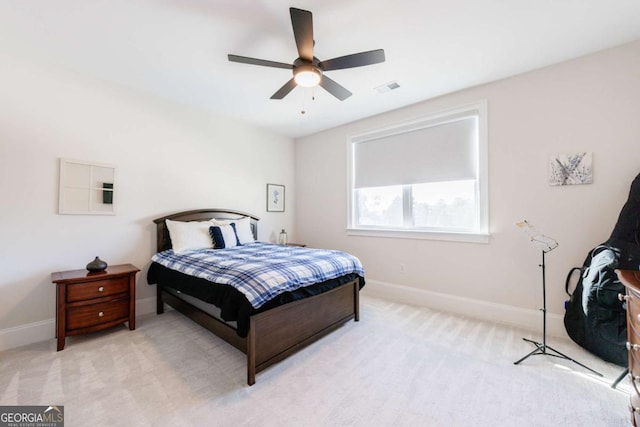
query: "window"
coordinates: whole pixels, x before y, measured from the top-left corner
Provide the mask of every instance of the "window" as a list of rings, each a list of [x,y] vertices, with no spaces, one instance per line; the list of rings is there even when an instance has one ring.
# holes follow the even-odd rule
[[[468,241],[487,241],[488,229],[486,103],[482,102],[365,134],[354,136],[349,140],[350,166],[350,198],[349,231],[355,234],[366,234],[463,240]]]

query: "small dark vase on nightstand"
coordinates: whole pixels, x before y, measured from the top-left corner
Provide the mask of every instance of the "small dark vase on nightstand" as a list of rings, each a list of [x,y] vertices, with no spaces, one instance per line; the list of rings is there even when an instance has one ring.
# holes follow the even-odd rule
[[[96,256],[95,259],[86,265],[86,269],[91,272],[100,272],[104,271],[107,267],[107,263],[99,258],[100,257]]]

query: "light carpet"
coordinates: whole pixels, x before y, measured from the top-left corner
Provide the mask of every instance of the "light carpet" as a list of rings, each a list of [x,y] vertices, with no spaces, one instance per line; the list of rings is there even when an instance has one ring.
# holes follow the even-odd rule
[[[0,353],[0,405],[64,405],[66,426],[465,426],[629,426],[628,403],[630,386],[626,378],[615,391],[610,385],[624,369],[596,358],[567,339],[550,339],[546,343],[605,375],[601,378],[568,361],[544,355],[532,356],[517,366],[512,363],[534,349],[520,338],[541,339],[537,333],[361,295],[361,322],[352,322],[286,360],[258,374],[255,386],[247,387],[245,355],[175,311],[139,318],[135,332],[122,327],[88,335],[68,338],[64,351],[55,352],[55,339]]]

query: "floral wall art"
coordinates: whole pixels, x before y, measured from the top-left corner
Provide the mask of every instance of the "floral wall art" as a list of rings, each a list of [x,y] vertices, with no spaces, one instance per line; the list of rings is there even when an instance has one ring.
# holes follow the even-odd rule
[[[549,184],[553,186],[558,186],[582,184],[589,184],[593,182],[593,176],[592,153],[588,152],[582,152],[580,153],[551,155],[549,163]]]
[[[267,212],[285,212],[285,186],[277,184],[267,184]]]

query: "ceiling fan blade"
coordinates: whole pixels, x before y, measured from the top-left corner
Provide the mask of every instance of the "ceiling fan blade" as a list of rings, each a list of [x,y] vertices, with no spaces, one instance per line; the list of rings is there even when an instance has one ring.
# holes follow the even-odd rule
[[[281,99],[283,98],[293,90],[297,85],[292,77],[290,80],[277,91],[272,95],[270,99]]]
[[[288,69],[292,69],[294,65],[278,62],[265,60],[247,57],[229,54],[227,59],[232,62],[244,63],[254,65],[264,66],[271,67]]]
[[[341,101],[345,100],[353,94],[342,86],[336,82],[325,75],[323,75],[320,84],[321,88],[322,87],[330,93]]]
[[[313,46],[314,42],[313,35],[313,29],[312,12],[291,7],[290,12],[291,20],[299,57],[307,61],[312,62],[313,60]]]
[[[335,58],[320,62],[319,66],[323,71],[327,71],[351,68],[369,65],[384,62],[385,60],[385,54],[383,49],[357,53]]]

